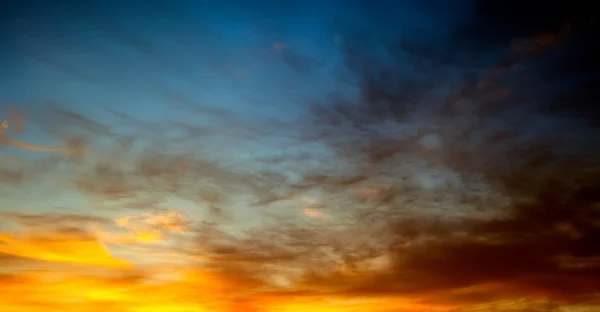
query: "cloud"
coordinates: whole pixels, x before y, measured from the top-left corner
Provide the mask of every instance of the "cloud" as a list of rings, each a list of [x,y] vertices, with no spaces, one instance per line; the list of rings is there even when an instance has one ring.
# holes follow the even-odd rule
[[[558,52],[572,37],[536,38],[535,30],[496,36],[482,43],[471,39],[476,33],[448,26],[451,39],[435,40],[437,34],[425,31],[417,38],[364,36],[343,24],[337,30],[344,67],[356,82],[349,94],[317,94],[301,102],[306,110],[291,122],[255,120],[231,109],[196,108],[191,98],[160,85],[154,90],[176,105],[188,117],[210,119],[207,123],[190,124],[165,117],[156,124],[114,110],[111,116],[128,127],[125,135],[89,117],[57,109],[56,133],[84,132],[94,153],[77,163],[52,162],[70,186],[82,194],[99,213],[116,213],[120,218],[57,214],[6,214],[21,227],[20,235],[2,235],[0,249],[6,263],[21,258],[108,268],[126,267],[122,253],[136,258],[134,270],[116,273],[117,278],[76,274],[65,269],[54,275],[13,272],[0,278],[7,292],[11,284],[26,295],[9,297],[20,310],[43,306],[50,311],[108,309],[128,311],[178,310],[183,311],[292,311],[296,310],[347,311],[454,311],[546,309],[597,304],[600,290],[598,189],[600,185],[598,127],[592,121],[594,113],[571,96],[573,109],[562,106],[569,114],[547,109],[565,94],[553,87],[562,75],[548,75],[538,64],[562,59]],[[319,63],[282,44],[275,44],[272,52],[294,71],[301,72],[319,67]],[[120,34],[138,52],[168,62],[141,39]],[[175,269],[167,273],[160,271],[170,264]],[[176,210],[181,202],[193,208]],[[378,24],[378,16],[366,16]]]
[[[8,212],[3,214],[6,219],[17,226],[16,231],[1,233],[0,238],[0,253],[27,259],[43,261],[49,263],[58,263],[94,266],[112,268],[126,268],[130,266],[128,262],[114,257],[99,238],[93,233],[92,228],[109,224],[110,219],[102,217],[87,215],[53,213],[39,214]]]
[[[139,226],[143,226],[158,227],[158,228],[176,232],[186,232],[186,223],[187,223],[179,213],[175,211],[165,211],[167,212],[152,214],[144,214],[136,216],[129,216],[117,219],[115,223],[121,227],[134,229]]]
[[[32,228],[32,227],[65,226],[95,225],[104,224],[108,224],[111,220],[108,218],[100,216],[77,214],[53,213],[43,213],[39,214],[29,213],[7,212],[2,214],[5,217],[21,226]]]
[[[596,298],[599,292],[597,255],[599,250],[588,243],[596,239],[598,228],[597,196],[591,191],[599,186],[597,158],[600,150],[590,147],[598,143],[589,133],[598,129],[577,124],[577,117],[539,114],[533,108],[540,103],[528,104],[533,110],[520,109],[510,101],[520,101],[510,93],[501,98],[494,98],[476,89],[462,93],[466,103],[446,110],[443,102],[432,95],[454,87],[442,74],[427,73],[427,67],[418,68],[427,80],[420,82],[403,82],[404,73],[390,69],[404,60],[402,48],[390,52],[391,61],[378,60],[363,47],[372,46],[368,39],[347,35],[346,60],[361,84],[361,98],[354,103],[334,102],[316,106],[311,131],[337,151],[336,160],[360,163],[369,173],[369,178],[358,189],[357,195],[366,200],[378,194],[368,182],[383,179],[398,199],[412,198],[408,203],[417,203],[422,212],[410,211],[406,201],[387,200],[381,203],[387,208],[374,216],[387,227],[378,239],[387,238],[389,243],[375,249],[389,254],[393,261],[389,269],[382,272],[363,272],[359,275],[336,272],[307,275],[308,287],[325,287],[339,292],[366,295],[395,294],[407,296],[438,294],[448,297],[452,292],[464,289],[474,289],[455,296],[472,304],[513,298],[517,296],[555,299],[565,304],[584,302]],[[460,176],[460,184],[442,182],[428,193],[424,184],[406,177],[431,173],[440,168]],[[423,211],[428,205],[448,210],[440,219]],[[479,206],[486,200],[484,213],[478,217],[460,210]],[[342,192],[341,188],[327,182],[332,178],[321,178],[314,188],[331,187]],[[558,259],[567,255],[574,262],[584,261],[585,265],[570,265]],[[436,137],[416,135],[418,132],[439,133]],[[434,59],[443,71],[447,61]],[[477,85],[487,75],[483,74],[470,84]],[[350,254],[352,261],[363,261],[363,257]],[[567,137],[587,142],[581,145],[571,141]],[[356,225],[355,236],[365,231]],[[378,246],[374,240],[366,245]],[[363,218],[355,222],[368,222]],[[492,70],[488,75],[498,75]]]
[[[329,217],[324,213],[318,210],[319,209],[310,208],[306,208],[302,210],[304,211],[303,212],[306,216],[314,218],[323,218],[325,219]]]
[[[115,220],[116,225],[121,228],[127,230],[126,235],[115,235],[105,236],[104,239],[113,244],[142,243],[161,243],[170,239],[170,236],[175,233],[185,233],[190,231],[189,227],[191,222],[187,220],[179,213],[175,211],[166,211],[157,213],[148,213],[123,217]]]
[[[100,242],[84,233],[77,233],[77,230],[65,230],[61,233],[26,234],[14,235],[2,234],[0,237],[1,246],[0,247],[0,253],[38,260],[52,262],[87,265],[105,267],[125,268],[129,265],[127,262],[113,257],[109,252]],[[53,236],[45,236],[49,234]]]

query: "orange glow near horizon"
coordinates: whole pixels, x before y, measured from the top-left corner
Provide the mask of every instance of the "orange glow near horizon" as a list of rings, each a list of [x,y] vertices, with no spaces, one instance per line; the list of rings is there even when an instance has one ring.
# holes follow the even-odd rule
[[[37,231],[18,231],[0,235],[0,255],[16,257],[13,269],[0,275],[1,311],[6,312],[35,310],[52,311],[82,311],[91,312],[102,311],[145,312],[266,311],[290,312],[297,311],[346,312],[355,311],[388,311],[392,309],[405,309],[412,311],[447,311],[445,307],[420,304],[404,298],[358,298],[340,295],[299,294],[290,289],[273,291],[237,276],[206,268],[189,260],[185,265],[173,265],[160,261],[162,254],[149,253],[142,256],[149,260],[156,260],[154,264],[140,264],[114,256],[106,245],[113,243],[121,245],[125,242],[113,239],[119,235],[76,235],[62,234],[49,231],[43,235]],[[161,215],[132,216],[114,220],[118,227],[133,230],[134,235],[128,243],[143,244],[148,242],[136,235],[143,225],[152,225],[157,232],[165,231],[186,232],[176,221],[178,214],[170,212]],[[41,269],[31,269],[30,265],[24,265],[26,260],[40,263]],[[186,259],[186,255],[174,253],[170,256]]]
[[[25,311],[43,306],[45,311],[103,311],[108,308],[114,311],[150,312],[155,311],[169,312],[184,311],[275,311],[284,312],[307,311],[334,312],[373,311],[388,311],[392,309],[402,309],[408,311],[448,311],[446,307],[418,304],[396,298],[372,298],[316,297],[280,296],[274,297],[267,294],[245,292],[217,275],[199,271],[193,273],[183,274],[179,279],[160,283],[141,282],[134,277],[128,278],[114,279],[64,273],[50,273],[46,272],[24,273],[10,279],[5,278],[0,286],[0,290],[3,294],[2,311]]]
[[[96,228],[87,232],[62,232],[23,228],[19,231],[0,235],[0,256],[15,258],[0,274],[0,311],[7,312],[36,310],[54,312],[62,311],[93,312],[109,310],[120,312],[192,312],[219,311],[292,312],[300,311],[343,312],[435,311],[444,312],[454,311],[462,304],[454,302],[443,304],[434,302],[448,295],[456,295],[455,291],[414,294],[410,296],[351,294],[326,286],[316,289],[296,283],[280,274],[286,287],[275,287],[267,283],[253,280],[236,273],[236,263],[228,264],[234,267],[233,272],[204,266],[202,261],[211,261],[210,257],[174,251],[166,252],[156,249],[172,239],[169,233],[188,233],[183,217],[175,212],[168,211],[156,214],[147,213],[114,219],[116,233],[112,233],[106,228]],[[389,265],[387,257],[383,256],[350,268],[341,266],[338,273],[349,278],[361,278],[363,272],[385,272]],[[463,291],[481,290],[514,295],[510,285],[486,284],[470,288]],[[141,234],[145,231],[159,234],[151,240]],[[127,259],[116,256],[111,251],[113,246]],[[219,265],[226,267],[231,259],[220,259]],[[514,301],[511,307],[519,307],[519,301]],[[135,247],[149,247],[139,252]]]

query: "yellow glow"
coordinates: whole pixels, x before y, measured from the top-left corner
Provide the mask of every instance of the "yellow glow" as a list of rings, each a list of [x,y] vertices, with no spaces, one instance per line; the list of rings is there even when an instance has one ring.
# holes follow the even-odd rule
[[[37,236],[18,238],[10,235],[0,234],[0,253],[8,254],[21,257],[46,261],[65,263],[82,264],[112,267],[127,267],[129,263],[120,259],[114,258],[106,248],[99,242],[93,239],[79,239],[64,237],[55,237],[45,238]]]
[[[152,284],[134,279],[110,279],[105,277],[77,276],[61,271],[55,276],[48,277],[46,273],[23,274],[11,281],[0,284],[0,289],[5,299],[0,305],[3,311],[29,311],[41,305],[45,306],[42,311],[104,311],[109,305],[112,311],[166,312],[193,311],[201,312],[208,311],[250,311],[254,308],[267,312],[274,311],[285,312],[308,311],[332,312],[369,311],[385,311],[394,308],[403,308],[412,311],[444,311],[444,307],[425,306],[398,299],[388,298],[377,299],[332,297],[324,299],[315,297],[273,296],[257,293],[245,297],[243,302],[235,302],[239,295],[244,293],[244,289],[216,274],[199,271],[189,272],[181,279],[159,284]]]
[[[16,271],[0,276],[0,311],[66,311],[103,312],[107,310],[129,312],[186,312],[277,311],[281,312],[310,311],[332,312],[367,311],[374,306],[379,308],[405,307],[418,308],[410,301],[391,298],[373,299],[350,298],[335,296],[324,299],[314,296],[300,296],[284,293],[267,293],[235,275],[200,269],[192,265],[170,266],[165,264],[152,266],[139,265],[122,270],[128,263],[111,255],[101,242],[93,239],[59,235],[43,238],[25,233],[20,235],[1,235],[0,253],[15,255],[32,259],[48,261],[50,269],[43,271]],[[51,263],[83,264],[101,267],[102,271],[77,270],[67,266],[52,266]]]

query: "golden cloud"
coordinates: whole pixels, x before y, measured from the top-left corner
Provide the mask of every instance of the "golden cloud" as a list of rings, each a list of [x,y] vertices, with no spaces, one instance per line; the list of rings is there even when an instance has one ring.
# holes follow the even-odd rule
[[[19,233],[19,235],[13,234],[0,234],[0,253],[38,260],[63,263],[91,265],[96,266],[122,268],[130,266],[126,261],[113,257],[106,247],[100,242],[92,237],[85,237],[65,235],[58,235],[54,233]]]

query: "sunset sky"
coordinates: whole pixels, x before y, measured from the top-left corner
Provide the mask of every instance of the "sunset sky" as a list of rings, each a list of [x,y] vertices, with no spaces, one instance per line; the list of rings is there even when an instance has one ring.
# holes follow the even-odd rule
[[[0,123],[0,189],[0,312],[214,312],[410,312],[533,311],[591,312],[600,309],[600,147],[598,96],[600,68],[591,38],[597,35],[598,20],[586,6],[547,7],[542,1],[405,0],[401,1],[288,1],[10,1],[0,3]]]

